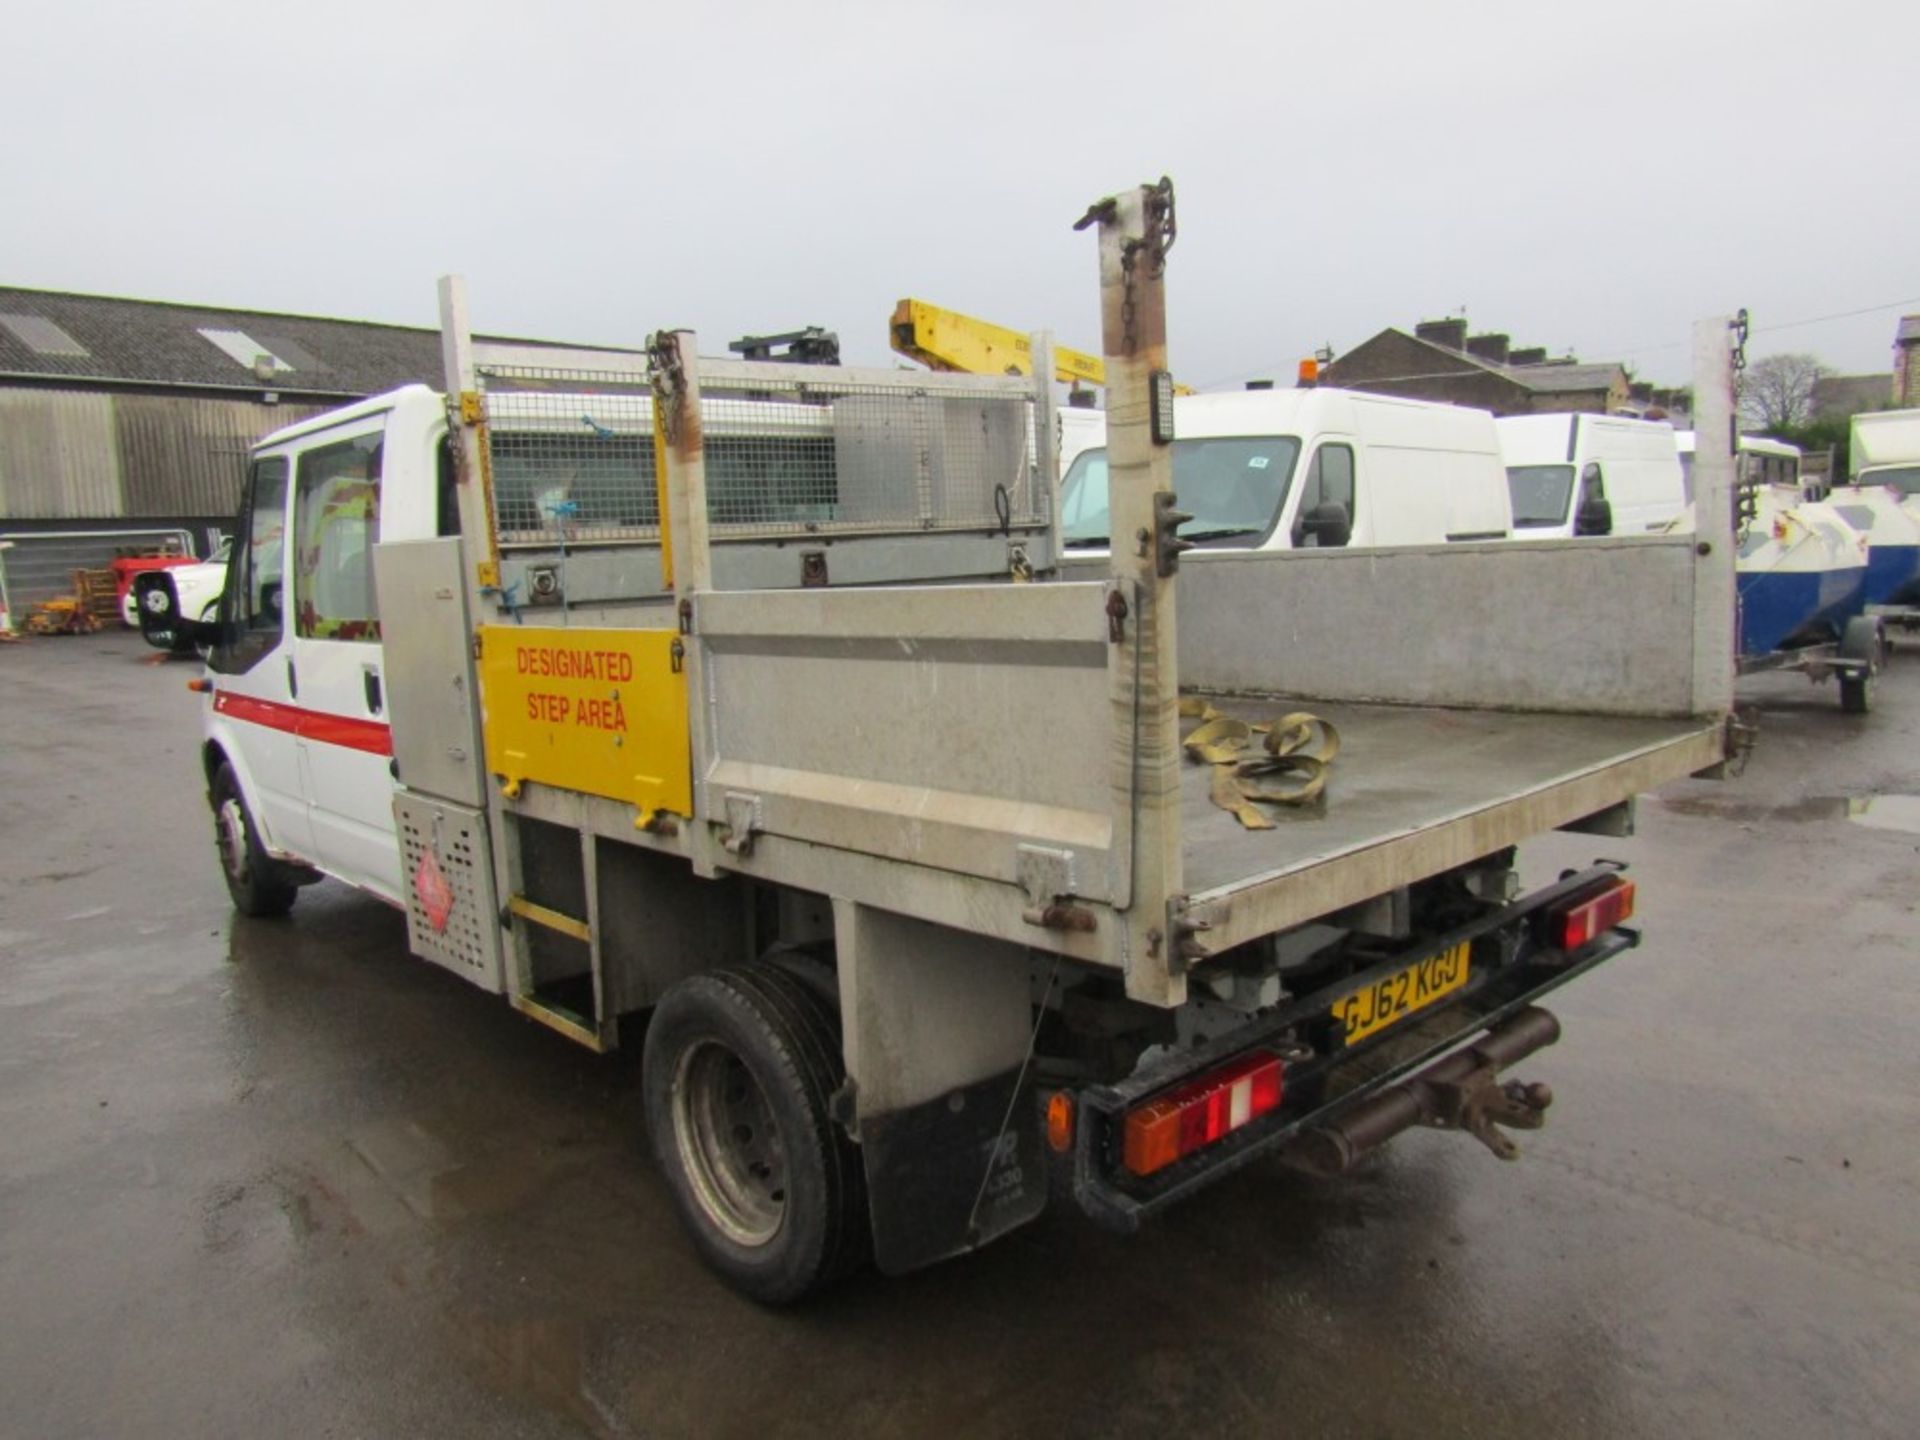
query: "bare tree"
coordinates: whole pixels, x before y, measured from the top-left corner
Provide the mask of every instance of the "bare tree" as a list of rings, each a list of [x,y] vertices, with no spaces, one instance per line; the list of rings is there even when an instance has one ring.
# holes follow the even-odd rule
[[[1767,432],[1804,425],[1814,418],[1814,383],[1833,372],[1812,355],[1801,353],[1770,355],[1751,364],[1740,377],[1739,404],[1742,417],[1748,424]]]

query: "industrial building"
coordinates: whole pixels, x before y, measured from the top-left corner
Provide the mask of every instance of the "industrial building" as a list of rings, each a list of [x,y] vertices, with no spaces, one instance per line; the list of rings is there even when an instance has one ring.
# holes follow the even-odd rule
[[[11,540],[6,572],[16,612],[69,588],[73,569],[103,567],[117,554],[160,547],[206,556],[229,527],[238,505],[246,450],[258,436],[311,414],[409,382],[437,383],[442,369],[435,330],[216,307],[0,287],[0,540]]]

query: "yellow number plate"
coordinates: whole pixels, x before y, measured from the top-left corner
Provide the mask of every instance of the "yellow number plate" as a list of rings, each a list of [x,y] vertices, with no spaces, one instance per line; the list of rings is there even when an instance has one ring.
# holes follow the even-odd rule
[[[1439,954],[1417,962],[1333,1003],[1330,1013],[1343,1024],[1345,1042],[1351,1046],[1462,988],[1468,980],[1470,943],[1464,941]]]

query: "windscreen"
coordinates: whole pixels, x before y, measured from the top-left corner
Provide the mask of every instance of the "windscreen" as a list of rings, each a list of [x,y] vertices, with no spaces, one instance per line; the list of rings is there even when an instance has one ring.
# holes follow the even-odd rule
[[[1230,543],[1268,534],[1286,499],[1300,443],[1296,436],[1266,436],[1175,440],[1172,446],[1173,485],[1180,508],[1195,517],[1181,526],[1179,535],[1198,544]],[[1063,491],[1064,543],[1068,548],[1103,548],[1109,544],[1108,457],[1104,447],[1081,452],[1067,474]]]
[[[1920,465],[1911,465],[1874,470],[1861,477],[1864,484],[1882,485],[1895,490],[1903,497],[1920,494]]]
[[[1574,469],[1570,464],[1508,467],[1507,472],[1515,528],[1538,528],[1556,526],[1566,522],[1574,483]]]

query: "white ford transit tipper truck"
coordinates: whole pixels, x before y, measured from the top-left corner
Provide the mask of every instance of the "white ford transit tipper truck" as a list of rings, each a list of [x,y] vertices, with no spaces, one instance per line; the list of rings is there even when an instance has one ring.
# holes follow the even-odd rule
[[[791,1302],[868,1257],[896,1273],[986,1244],[1061,1202],[1124,1231],[1265,1154],[1333,1175],[1416,1123],[1462,1132],[1507,1157],[1551,1097],[1502,1073],[1560,1035],[1545,996],[1635,944],[1632,880],[1603,860],[1521,894],[1514,847],[1552,828],[1602,832],[1619,855],[1636,793],[1723,763],[1734,643],[1727,456],[1701,452],[1702,532],[1525,546],[1461,539],[1504,531],[1504,487],[1490,433],[1453,447],[1402,402],[1283,396],[1305,423],[1172,429],[1163,290],[1174,196],[1164,180],[1096,204],[1108,391],[1109,551],[1097,579],[1055,579],[1051,386],[1018,379],[703,359],[689,331],[661,331],[642,354],[476,343],[458,281],[442,282],[446,395],[413,386],[277,432],[255,446],[203,691],[203,755],[219,865],[242,913],[280,915],[323,873],[403,907],[411,949],[571,1040],[606,1050],[646,1014],[642,1077],[650,1147],[700,1254],[748,1295]],[[1291,536],[1306,494],[1308,534],[1434,543],[1181,553],[1179,505]],[[1174,495],[1177,446],[1218,437],[1254,497]],[[1729,433],[1729,331],[1722,320],[1696,330],[1704,434]],[[1320,782],[1273,803],[1268,786],[1305,766]],[[1463,498],[1449,465],[1497,480]]]

